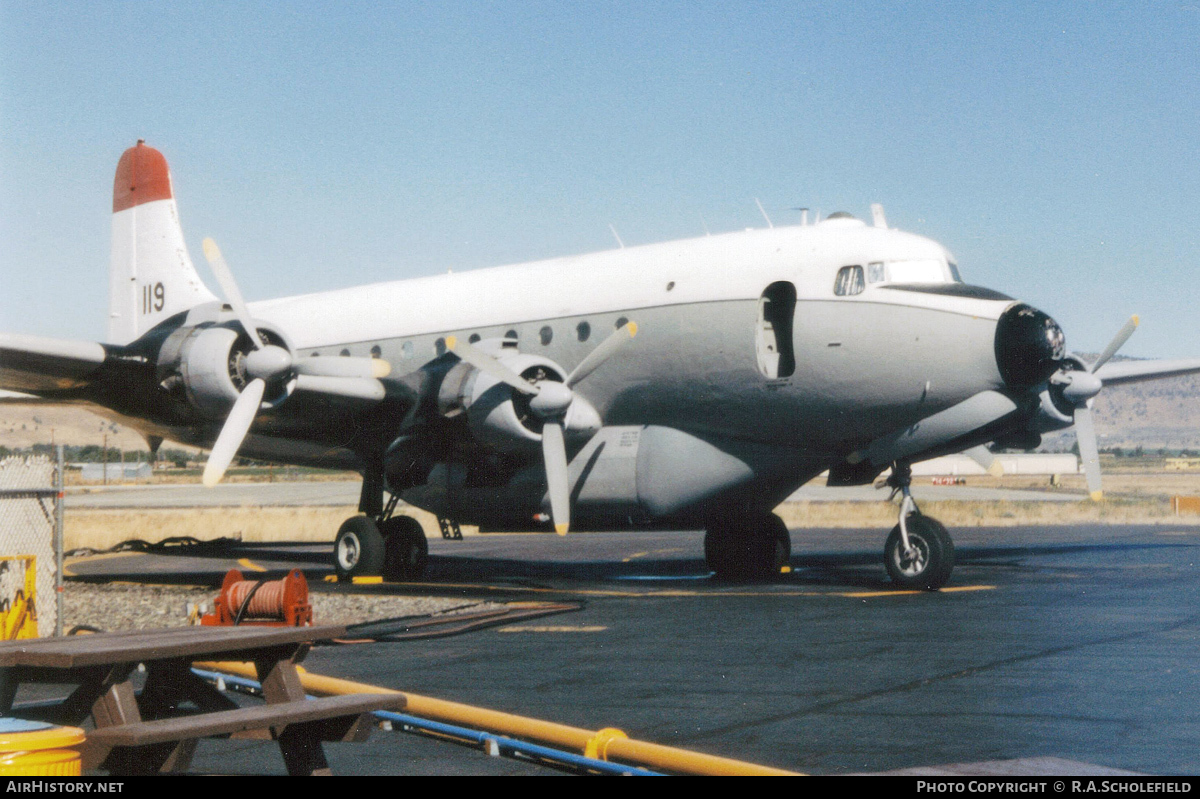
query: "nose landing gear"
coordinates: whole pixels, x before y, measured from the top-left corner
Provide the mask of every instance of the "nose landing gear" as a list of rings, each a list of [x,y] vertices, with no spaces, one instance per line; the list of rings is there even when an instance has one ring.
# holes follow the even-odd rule
[[[885,542],[885,566],[892,581],[903,588],[919,590],[934,591],[944,586],[949,579],[955,563],[954,545],[946,529],[937,519],[922,515],[911,494],[911,466],[906,463],[895,463],[886,484],[893,489],[889,502],[898,493],[902,496],[897,523]]]

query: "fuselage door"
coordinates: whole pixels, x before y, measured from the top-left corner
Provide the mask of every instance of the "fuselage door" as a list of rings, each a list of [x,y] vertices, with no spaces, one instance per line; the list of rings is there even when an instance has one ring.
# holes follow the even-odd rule
[[[793,320],[797,296],[795,287],[791,282],[781,281],[770,284],[760,297],[756,330],[756,352],[759,371],[766,377],[772,379],[790,377],[795,371],[795,360],[793,342]]]

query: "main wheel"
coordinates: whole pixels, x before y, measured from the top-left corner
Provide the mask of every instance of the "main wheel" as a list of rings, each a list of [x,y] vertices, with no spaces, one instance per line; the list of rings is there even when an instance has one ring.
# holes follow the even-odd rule
[[[355,516],[343,523],[338,532],[334,546],[334,563],[337,576],[343,580],[358,576],[379,576],[384,563],[384,539],[374,520],[366,516]]]
[[[948,581],[954,566],[955,558],[953,543],[945,527],[934,518],[914,514],[908,518],[906,524],[911,550],[905,553],[902,548],[899,524],[893,528],[885,543],[885,566],[893,582],[905,588],[932,591],[939,589]]]
[[[735,580],[764,579],[777,575],[790,559],[791,547],[789,531],[781,519],[772,513],[742,517],[714,519],[709,525],[705,538],[705,554],[708,567],[721,579]]]
[[[389,581],[407,581],[418,580],[424,575],[428,558],[428,543],[422,527],[416,519],[408,516],[395,516],[380,524],[380,531],[384,537],[384,554],[382,572],[384,578]]]

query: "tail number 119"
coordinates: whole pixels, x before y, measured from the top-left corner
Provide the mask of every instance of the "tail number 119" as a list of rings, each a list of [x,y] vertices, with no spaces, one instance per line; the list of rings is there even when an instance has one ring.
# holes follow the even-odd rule
[[[142,290],[142,304],[141,311],[143,315],[163,310],[165,303],[165,290],[164,286],[160,281],[152,285],[148,284],[143,285]]]

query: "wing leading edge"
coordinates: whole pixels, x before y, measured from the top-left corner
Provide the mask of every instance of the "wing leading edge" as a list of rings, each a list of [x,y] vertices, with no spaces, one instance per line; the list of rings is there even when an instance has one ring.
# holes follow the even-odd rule
[[[0,334],[0,389],[41,394],[51,394],[86,387],[103,365],[107,355],[104,347],[99,343],[11,334]]]

